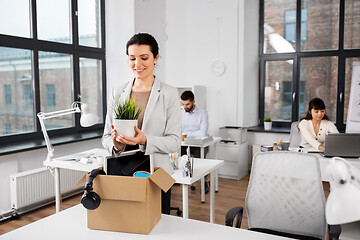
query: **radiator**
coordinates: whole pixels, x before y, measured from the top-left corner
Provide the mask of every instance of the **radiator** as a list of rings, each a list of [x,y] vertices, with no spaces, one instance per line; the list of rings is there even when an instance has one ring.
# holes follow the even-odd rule
[[[55,193],[54,178],[50,171],[45,167],[32,170],[18,173],[10,175],[10,181],[11,207],[16,210],[24,208],[30,208],[34,209],[45,205],[54,201],[55,197]],[[69,195],[80,191],[82,187],[75,189],[73,188],[80,179],[84,174],[85,172],[66,169],[60,169],[60,186],[62,195]]]

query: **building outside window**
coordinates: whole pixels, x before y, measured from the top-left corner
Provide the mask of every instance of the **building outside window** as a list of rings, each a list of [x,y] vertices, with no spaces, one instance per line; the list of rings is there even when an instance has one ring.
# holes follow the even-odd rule
[[[8,107],[12,105],[12,101],[11,86],[8,84],[7,84],[3,86],[4,92],[4,105]]]
[[[23,85],[24,99],[24,108],[29,108],[33,107],[33,95],[32,86],[27,84],[28,85]]]
[[[312,98],[319,97],[325,101],[327,113],[340,130],[345,130],[348,109],[352,70],[352,62],[360,60],[360,14],[360,1],[352,0],[326,0],[322,1],[304,0],[263,0],[260,5],[260,90],[260,100],[259,117],[262,124],[264,117],[270,116],[273,121],[273,126],[280,126],[289,127],[292,122],[297,121],[306,114],[308,103]]]
[[[285,13],[284,18],[285,16],[284,22],[285,26],[284,27],[284,31],[285,39],[290,42],[295,43],[296,37],[296,11],[295,9],[293,10],[286,10]],[[307,25],[307,9],[302,9],[302,14],[301,12],[302,17],[301,24],[301,30],[302,32],[301,41],[306,41]]]
[[[11,134],[11,124],[5,123],[4,126],[3,134],[6,135]]]
[[[94,0],[90,1],[80,0],[49,1],[45,0],[30,1],[24,0],[16,1],[7,1],[0,3],[0,16],[7,21],[0,21],[0,81],[4,93],[3,102],[0,117],[0,143],[10,143],[25,139],[42,139],[41,129],[36,114],[40,112],[51,112],[70,108],[73,101],[89,101],[92,107],[92,111],[100,117],[98,124],[90,128],[82,128],[76,119],[80,116],[73,114],[62,117],[45,120],[45,124],[51,136],[59,136],[103,129],[104,110],[106,106],[105,77],[105,21],[104,0]],[[94,64],[87,64],[83,65],[84,59]],[[86,81],[81,79],[86,72]],[[92,87],[96,93],[90,92]]]
[[[55,97],[56,99],[55,92],[55,86],[52,84],[46,84],[46,103],[47,109],[55,108],[56,106],[56,102]]]

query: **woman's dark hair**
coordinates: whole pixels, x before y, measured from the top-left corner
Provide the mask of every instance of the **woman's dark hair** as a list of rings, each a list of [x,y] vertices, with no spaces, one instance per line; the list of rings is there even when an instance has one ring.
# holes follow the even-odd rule
[[[147,33],[138,33],[134,35],[133,35],[131,39],[127,42],[126,47],[126,53],[128,56],[128,47],[131,45],[146,45],[150,46],[150,49],[153,54],[154,58],[156,58],[159,52],[159,49],[158,44],[155,38],[151,35]]]
[[[325,110],[325,105],[323,101],[319,98],[312,98],[314,99],[310,100],[308,107],[308,110],[306,116],[300,119],[299,122],[302,120],[311,120],[312,118],[312,117],[311,113],[310,113],[312,109],[319,110]],[[321,119],[325,120],[329,120],[330,122],[330,118],[325,114],[323,118]]]

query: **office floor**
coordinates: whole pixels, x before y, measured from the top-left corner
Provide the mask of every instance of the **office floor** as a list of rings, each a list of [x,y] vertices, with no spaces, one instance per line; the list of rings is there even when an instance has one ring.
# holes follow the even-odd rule
[[[215,223],[224,225],[225,213],[231,208],[237,206],[245,206],[245,199],[249,176],[246,176],[239,180],[235,180],[219,178],[219,191],[216,195],[215,218]],[[55,205],[53,204],[28,213],[21,216],[20,220],[8,220],[0,223],[0,235],[38,220],[55,213]],[[209,222],[210,197],[208,193],[206,196],[206,203],[201,203],[200,198],[200,181],[193,185],[197,188],[193,191],[189,189],[189,218]],[[181,186],[175,185],[172,189],[172,198],[171,207],[178,207],[182,208],[181,195]],[[65,209],[80,203],[81,194],[79,194],[70,198],[63,200],[62,205],[62,209]],[[247,228],[248,226],[246,212],[242,222],[242,228]],[[323,183],[325,196],[328,197],[329,184],[327,183]],[[176,215],[176,211],[172,211],[170,215]]]

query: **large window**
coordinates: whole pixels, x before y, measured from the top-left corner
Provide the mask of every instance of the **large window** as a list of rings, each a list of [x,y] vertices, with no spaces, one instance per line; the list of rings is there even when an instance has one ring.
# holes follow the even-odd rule
[[[0,80],[2,96],[0,100],[0,143],[10,143],[28,139],[43,139],[40,126],[36,114],[40,112],[51,112],[70,108],[74,101],[86,102],[91,106],[90,110],[98,115],[100,120],[96,125],[90,128],[82,128],[78,122],[79,115],[75,114],[44,120],[50,136],[58,136],[91,131],[103,128],[104,111],[106,102],[105,84],[105,43],[104,39],[105,31],[105,0],[99,0],[14,0],[12,1],[0,1]]]
[[[360,1],[354,0],[324,0],[320,1],[314,0],[262,0],[261,4],[260,25],[260,67],[261,71],[260,80],[260,110],[259,114],[261,123],[266,116],[272,117],[274,126],[285,126],[289,127],[291,122],[297,121],[306,114],[308,103],[312,98],[317,97],[323,99],[326,105],[327,114],[340,130],[344,129],[346,125],[347,113],[351,83],[352,63],[360,60],[360,45],[358,39],[360,39]]]

